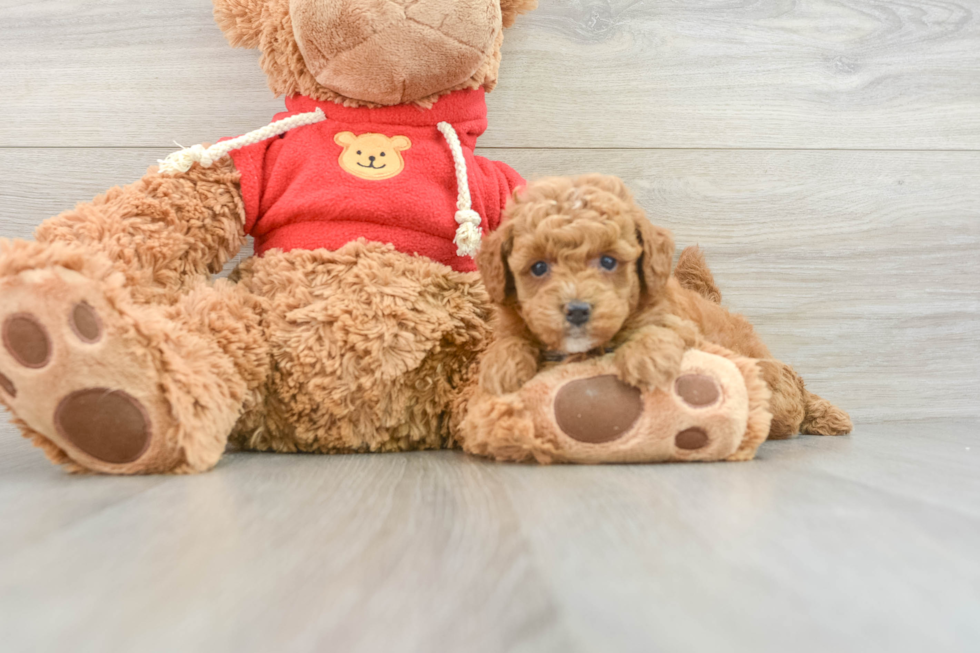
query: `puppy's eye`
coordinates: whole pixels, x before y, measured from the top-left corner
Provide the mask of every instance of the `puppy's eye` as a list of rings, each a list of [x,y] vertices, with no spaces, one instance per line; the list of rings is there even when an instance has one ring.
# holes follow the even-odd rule
[[[385,157],[386,155],[386,153],[385,152],[381,152],[380,155],[381,157]]]
[[[359,149],[356,153],[357,155],[361,155],[362,153],[361,149],[360,151]]]
[[[611,256],[606,255],[601,257],[599,262],[601,267],[605,270],[612,271],[616,269],[618,265],[618,261]]]
[[[538,261],[531,266],[530,271],[533,276],[537,277],[541,277],[548,273],[549,267],[547,263],[543,261]]]

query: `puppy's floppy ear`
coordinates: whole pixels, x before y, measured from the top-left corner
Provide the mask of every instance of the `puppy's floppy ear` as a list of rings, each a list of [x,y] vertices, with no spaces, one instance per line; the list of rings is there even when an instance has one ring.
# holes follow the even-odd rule
[[[512,224],[508,222],[503,224],[495,231],[484,237],[477,259],[477,264],[488,292],[493,302],[500,304],[516,299],[516,291],[512,273],[508,265],[507,260],[512,251],[513,240],[513,231]]]
[[[505,28],[511,27],[519,14],[526,13],[537,7],[537,0],[501,0],[502,23]]]
[[[669,230],[651,224],[641,211],[637,211],[634,220],[637,236],[643,249],[641,256],[637,261],[637,265],[641,288],[641,301],[645,303],[655,298],[670,276],[672,267],[675,243]]]

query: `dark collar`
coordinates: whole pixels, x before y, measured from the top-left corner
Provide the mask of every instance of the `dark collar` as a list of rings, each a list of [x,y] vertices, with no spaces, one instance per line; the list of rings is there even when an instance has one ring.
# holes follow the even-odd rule
[[[570,354],[558,351],[545,351],[541,352],[540,357],[543,362],[547,362],[554,363],[563,362],[571,356],[578,360],[605,355],[615,351],[614,347],[596,347],[586,352],[578,354]]]

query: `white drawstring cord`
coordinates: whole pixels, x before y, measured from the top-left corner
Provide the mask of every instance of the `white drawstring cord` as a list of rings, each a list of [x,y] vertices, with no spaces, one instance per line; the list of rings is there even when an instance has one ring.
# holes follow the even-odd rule
[[[299,114],[285,118],[241,136],[205,148],[200,144],[170,154],[165,160],[159,161],[161,173],[174,174],[187,172],[195,162],[207,168],[230,152],[282,134],[294,128],[318,123],[327,119],[322,109],[318,108],[313,112]]]
[[[313,112],[299,114],[274,122],[262,128],[206,148],[198,145],[175,152],[160,162],[160,173],[174,174],[187,172],[197,162],[205,168],[209,167],[232,151],[277,136],[297,127],[315,124],[327,119],[322,110],[318,108]],[[458,227],[454,241],[458,248],[457,255],[475,258],[480,248],[482,237],[481,227],[482,218],[472,207],[465,159],[457,133],[449,122],[440,122],[437,127],[447,141],[453,157],[458,189],[457,211],[455,217]]]
[[[480,249],[482,234],[480,227],[482,218],[472,207],[466,164],[458,136],[452,125],[447,122],[441,122],[436,126],[445,138],[451,151],[455,166],[458,189],[457,211],[455,215],[455,221],[459,224],[454,241],[458,248],[457,255],[475,258]]]

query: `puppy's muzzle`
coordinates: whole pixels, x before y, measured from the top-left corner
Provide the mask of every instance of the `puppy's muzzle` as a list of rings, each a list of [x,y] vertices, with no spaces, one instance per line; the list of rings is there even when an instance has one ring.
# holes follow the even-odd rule
[[[576,327],[580,327],[588,322],[591,318],[592,306],[584,302],[575,301],[568,303],[565,307],[565,313],[566,321]]]

